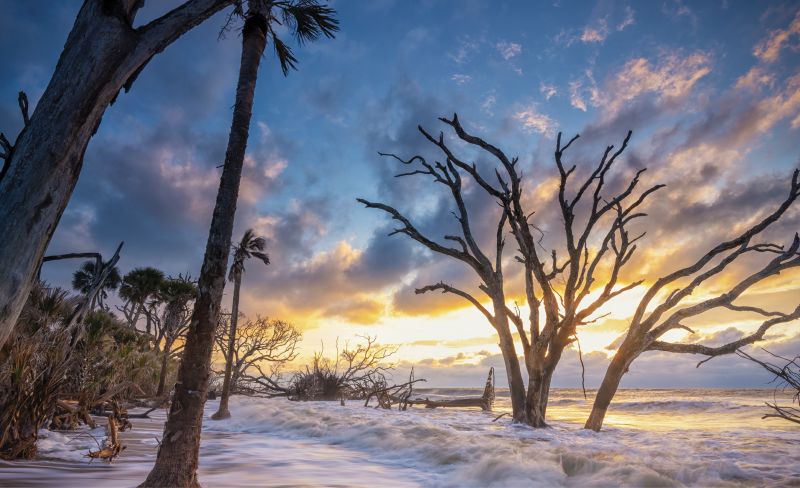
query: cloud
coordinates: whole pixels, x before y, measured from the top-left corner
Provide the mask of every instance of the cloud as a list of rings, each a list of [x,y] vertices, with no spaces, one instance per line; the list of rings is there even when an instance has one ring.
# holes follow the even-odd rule
[[[698,51],[685,56],[673,52],[662,55],[654,62],[642,57],[632,59],[625,63],[617,75],[610,78],[599,92],[594,104],[603,107],[608,117],[615,115],[628,103],[645,95],[653,94],[660,103],[675,101],[687,97],[699,80],[711,73],[711,60],[708,54]]]
[[[583,98],[581,92],[582,83],[579,81],[573,81],[569,83],[570,93],[570,105],[584,112],[588,111],[586,102]]]
[[[697,14],[684,3],[683,0],[666,0],[662,5],[662,13],[664,14],[673,20],[679,21],[687,18],[694,28],[698,27],[699,19]]]
[[[617,25],[616,30],[621,31],[635,23],[635,11],[629,6],[625,6],[625,16],[623,20]]]
[[[767,63],[773,63],[777,61],[783,48],[798,37],[800,34],[800,10],[798,10],[794,18],[788,27],[784,29],[776,29],[770,32],[768,36],[756,45],[753,50],[753,54],[761,61]]]
[[[453,74],[451,78],[452,81],[459,85],[463,85],[469,82],[473,78],[469,75],[463,74]]]
[[[739,89],[747,89],[755,91],[759,90],[762,88],[771,86],[775,83],[775,79],[773,75],[765,70],[762,66],[754,66],[744,75],[737,79],[735,87]]]
[[[506,61],[508,61],[520,54],[522,50],[522,46],[520,44],[511,42],[501,41],[496,44],[495,46],[497,50]]]
[[[496,103],[497,99],[495,93],[491,93],[486,96],[481,105],[482,112],[490,116],[494,115],[492,110]]]
[[[594,24],[585,26],[582,31],[579,40],[584,43],[603,43],[609,34],[608,23],[606,19],[600,19]]]
[[[458,64],[462,64],[468,61],[473,54],[479,50],[479,43],[475,40],[467,36],[459,40],[455,51],[448,53],[448,57]]]
[[[548,100],[553,97],[557,95],[558,92],[556,86],[553,84],[547,84],[543,82],[540,85],[540,93],[544,95],[546,100]]]
[[[547,115],[539,112],[535,104],[530,104],[521,108],[512,114],[513,119],[518,120],[526,131],[538,133],[549,137],[553,137],[558,124]]]

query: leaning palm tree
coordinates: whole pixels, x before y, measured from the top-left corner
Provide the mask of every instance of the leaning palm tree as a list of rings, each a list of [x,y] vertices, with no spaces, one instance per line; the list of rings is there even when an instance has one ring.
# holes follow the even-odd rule
[[[73,289],[83,294],[89,293],[92,289],[95,282],[99,277],[102,267],[98,269],[96,261],[86,261],[79,269],[74,272],[72,282]],[[121,280],[118,268],[115,265],[111,270],[101,288],[90,304],[90,310],[98,306],[102,309],[107,310],[104,301],[108,296],[108,290],[115,290],[119,285]]]
[[[152,267],[141,267],[134,269],[126,274],[123,278],[119,290],[119,296],[126,302],[121,310],[125,316],[130,327],[135,329],[141,315],[145,310],[147,301],[153,298],[158,294],[162,287],[165,277],[162,271]],[[151,334],[151,324],[148,313],[146,315],[147,319],[146,328],[147,335]]]
[[[142,486],[197,486],[197,469],[202,418],[208,385],[209,371],[225,278],[243,164],[248,136],[259,64],[269,36],[273,45],[284,74],[295,67],[296,59],[291,50],[278,36],[277,28],[288,29],[300,43],[317,39],[321,36],[332,38],[338,29],[334,10],[313,0],[274,1],[270,0],[249,0],[246,5],[242,0],[236,2],[234,13],[244,19],[240,68],[232,121],[224,164],[198,284],[198,292],[170,409],[155,465]]]
[[[231,417],[228,406],[231,386],[231,381],[239,306],[239,296],[242,277],[245,271],[245,261],[251,258],[259,259],[266,265],[270,264],[269,257],[264,251],[266,242],[264,238],[256,235],[253,229],[247,229],[238,244],[233,249],[233,261],[228,274],[228,280],[234,283],[229,334],[228,355],[226,359],[226,363],[223,387],[218,410],[212,417],[215,421]]]

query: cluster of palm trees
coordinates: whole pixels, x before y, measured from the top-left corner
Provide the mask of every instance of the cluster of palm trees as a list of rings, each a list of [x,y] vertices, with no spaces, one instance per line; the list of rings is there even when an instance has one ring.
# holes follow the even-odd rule
[[[90,307],[112,313],[107,302],[110,291],[116,290],[123,304],[115,306],[128,328],[144,335],[147,341],[161,357],[158,383],[156,397],[164,396],[170,359],[176,358],[184,346],[179,341],[184,337],[189,325],[190,306],[197,292],[196,284],[190,276],[167,277],[163,271],[153,267],[137,267],[121,277],[118,267],[113,266]],[[73,274],[72,285],[74,290],[82,294],[88,294],[100,270],[95,261],[87,261]],[[144,327],[139,326],[144,320]]]
[[[131,329],[143,332],[152,343],[157,352],[161,352],[161,367],[156,396],[161,398],[165,391],[169,360],[178,356],[184,346],[181,339],[185,337],[190,321],[190,307],[197,294],[196,282],[189,276],[167,277],[163,271],[153,267],[137,267],[121,277],[118,267],[113,266],[92,306],[110,313],[110,308],[106,302],[110,291],[116,290],[123,303],[116,307],[123,317],[125,322]],[[230,417],[229,404],[234,346],[239,315],[240,290],[246,262],[252,257],[267,266],[270,262],[266,249],[266,238],[257,235],[253,229],[247,229],[240,240],[232,249],[232,263],[228,272],[228,280],[234,285],[232,300],[225,370],[219,408],[212,418],[216,420]],[[84,294],[90,290],[99,270],[95,261],[87,261],[73,274],[72,285],[75,291]],[[144,327],[139,326],[144,318]]]

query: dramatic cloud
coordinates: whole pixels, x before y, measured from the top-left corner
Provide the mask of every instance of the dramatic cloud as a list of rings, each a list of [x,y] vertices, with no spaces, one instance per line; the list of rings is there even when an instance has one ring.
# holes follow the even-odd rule
[[[796,141],[800,123],[800,73],[797,68],[800,10],[794,3],[744,3],[727,9],[715,4],[692,8],[677,0],[628,5],[604,2],[563,7],[541,4],[473,11],[433,1],[417,16],[400,1],[367,8],[339,1],[343,31],[337,39],[296,48],[300,69],[284,78],[271,53],[266,56],[260,74],[233,238],[251,227],[267,238],[272,265],[249,264],[243,288],[242,310],[291,320],[306,331],[304,353],[355,333],[370,333],[403,346],[397,359],[436,385],[481,386],[489,367],[504,368],[490,324],[462,298],[442,293],[415,294],[415,288],[442,280],[482,298],[474,272],[462,263],[433,254],[403,235],[388,236],[397,225],[385,215],[356,204],[356,196],[387,202],[407,214],[425,234],[446,243],[443,236],[460,231],[448,190],[426,176],[394,177],[409,168],[377,151],[441,162],[443,157],[416,129],[420,124],[436,136],[440,130],[461,156],[490,177],[497,161],[457,140],[437,118],[457,112],[465,126],[518,158],[525,177],[525,199],[546,249],[564,244],[552,139],[557,130],[582,134],[565,157],[576,166],[575,179],[586,178],[608,144],[619,144],[629,128],[635,131],[630,146],[608,178],[609,190],[624,185],[637,169],[648,166],[641,185],[668,184],[643,210],[649,214],[635,230],[648,232],[620,280],[653,279],[689,261],[774,207],[786,192],[787,178],[798,162]],[[151,61],[132,87],[109,110],[88,149],[80,180],[50,246],[50,252],[112,250],[124,239],[121,269],[154,265],[170,274],[199,272],[227,140],[240,52],[240,37],[234,33],[217,41],[224,13],[201,26]],[[0,22],[0,50],[6,67],[0,80],[0,125],[9,138],[22,127],[15,96],[24,89],[34,105],[46,85],[81,1],[69,0],[38,13],[12,2]],[[698,358],[647,352],[632,367],[622,386],[761,386],[764,375],[732,358],[719,358],[695,369]],[[623,333],[641,290],[635,290],[608,308],[612,315],[580,332],[587,384],[596,386],[608,362],[608,346]],[[466,178],[463,191],[480,245],[490,249],[499,214],[497,205]],[[726,341],[754,327],[755,321],[715,312],[698,323],[696,336],[682,335],[679,340]],[[786,275],[753,292],[747,300],[777,309],[796,302],[796,276]],[[580,386],[581,371],[576,349],[568,349],[556,378],[557,386]],[[770,229],[764,239],[784,244],[800,226],[800,211],[794,210]],[[798,335],[789,327],[776,331],[764,345],[777,353],[797,353]],[[504,273],[509,283],[509,301],[521,298],[523,280],[508,244]],[[44,268],[43,278],[68,287],[74,262]],[[712,292],[746,272],[744,264],[696,295]],[[166,7],[149,1],[141,14],[153,18]]]

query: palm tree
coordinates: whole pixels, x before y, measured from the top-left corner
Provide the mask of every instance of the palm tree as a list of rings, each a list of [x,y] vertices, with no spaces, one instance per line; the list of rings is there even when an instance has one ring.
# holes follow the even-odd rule
[[[211,418],[215,420],[223,419],[231,417],[228,407],[231,385],[231,379],[238,317],[239,297],[242,276],[245,271],[245,261],[251,258],[260,259],[266,266],[270,263],[268,255],[264,251],[266,243],[264,237],[256,236],[253,229],[247,229],[242,237],[238,245],[234,246],[233,253],[233,262],[228,273],[228,280],[234,283],[232,307],[229,333],[228,356],[226,360],[226,366],[222,392],[218,410]]]
[[[197,469],[202,418],[208,385],[209,372],[224,285],[242,169],[248,137],[258,70],[268,37],[272,39],[274,48],[284,73],[295,66],[296,60],[291,50],[278,36],[275,30],[279,25],[290,30],[300,43],[317,39],[322,35],[332,38],[339,27],[334,10],[313,0],[272,1],[264,0],[248,0],[246,13],[241,0],[236,3],[235,13],[244,18],[242,33],[242,50],[233,116],[226,155],[198,284],[199,288],[171,406],[154,468],[141,486],[197,486]]]
[[[135,328],[139,318],[144,310],[147,300],[155,297],[157,293],[161,290],[165,277],[162,271],[152,267],[136,268],[126,274],[123,278],[119,290],[119,296],[128,302],[122,310],[128,320],[130,327]],[[151,323],[149,319],[149,314],[146,314],[147,320],[146,329],[147,335],[151,334]]]
[[[105,266],[105,264],[98,269],[97,261],[86,261],[79,269],[74,272],[72,282],[73,289],[83,294],[88,294],[91,290],[93,285],[99,274]],[[108,297],[107,290],[115,290],[119,285],[121,280],[118,268],[114,266],[97,294],[90,305],[90,310],[95,308],[96,305],[102,309],[107,310],[103,300]]]
[[[172,348],[176,340],[183,335],[188,325],[188,303],[197,296],[197,287],[190,277],[179,276],[178,278],[171,278],[164,280],[156,294],[156,300],[164,304],[163,330],[159,334],[163,336],[164,343],[162,351],[161,367],[156,395],[158,398],[164,393],[166,374],[170,356],[175,352]]]

